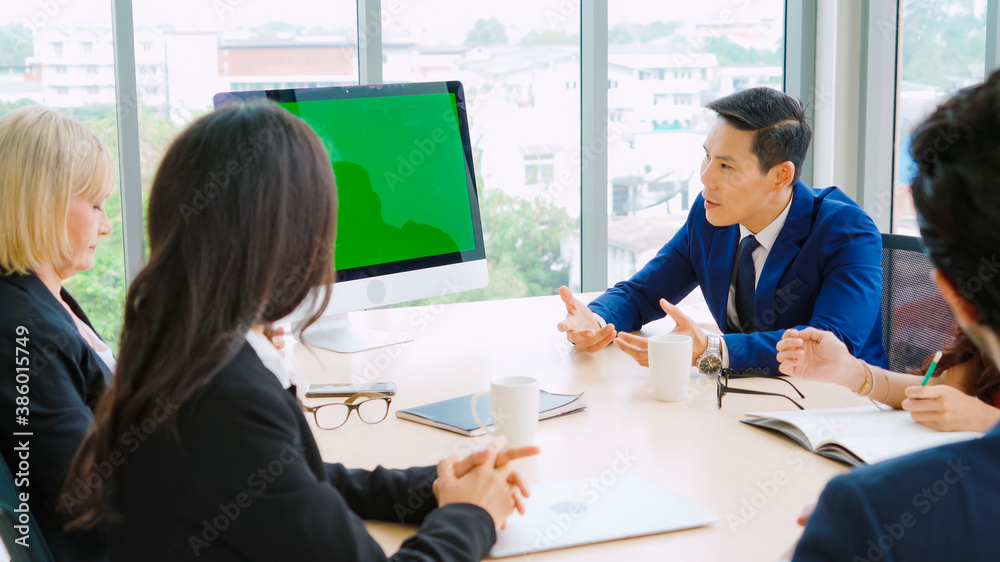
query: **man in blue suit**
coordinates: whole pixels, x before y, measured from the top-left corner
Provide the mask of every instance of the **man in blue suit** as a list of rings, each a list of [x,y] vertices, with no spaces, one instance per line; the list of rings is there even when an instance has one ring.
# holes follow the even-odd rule
[[[564,287],[559,290],[567,309],[566,319],[557,326],[581,351],[598,351],[613,341],[643,365],[647,365],[647,339],[628,333],[668,314],[678,323],[674,332],[690,335],[693,340],[692,364],[707,374],[718,374],[722,368],[757,369],[777,375],[775,345],[786,328],[816,326],[835,333],[856,356],[876,365],[886,365],[881,339],[881,235],[871,218],[839,188],[813,189],[798,179],[812,135],[801,104],[786,94],[769,88],[752,88],[714,101],[706,106],[719,114],[707,137],[701,175],[704,191],[696,198],[686,223],[644,268],[585,306]],[[673,305],[699,285],[723,335],[709,335]]]
[[[1000,426],[995,426],[981,439],[935,448],[858,469],[833,479],[823,492],[793,555],[797,561],[1000,560],[995,533],[1000,519]],[[993,73],[984,84],[960,91],[937,110],[913,132],[912,153],[919,169],[911,187],[921,233],[935,269],[933,277],[963,331],[996,364],[1000,364],[1000,266],[996,266],[1000,237],[1000,98],[1000,71]],[[810,329],[809,345],[794,356],[783,352],[784,369],[807,378],[831,359],[820,333]],[[930,386],[907,388],[908,399],[931,400]]]

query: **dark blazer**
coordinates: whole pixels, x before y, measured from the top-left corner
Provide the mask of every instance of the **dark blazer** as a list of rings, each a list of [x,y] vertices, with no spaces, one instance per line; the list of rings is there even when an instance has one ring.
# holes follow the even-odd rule
[[[110,382],[111,372],[81,336],[71,316],[35,275],[0,275],[0,371],[3,380],[0,384],[0,441],[4,461],[16,476],[19,459],[13,449],[25,440],[29,441],[29,468],[28,485],[19,489],[29,494],[29,506],[56,560],[107,560],[106,538],[101,531],[86,533],[67,533],[62,530],[62,520],[55,515],[64,478],[72,458],[93,421],[93,409]],[[18,358],[26,356],[15,351],[20,339],[25,345],[30,360],[27,426],[16,424],[14,400],[18,397],[15,368]],[[69,293],[63,288],[62,297],[78,317],[89,325],[89,320]],[[19,325],[29,330],[27,336],[16,335]],[[31,437],[14,436],[13,432],[33,432]]]
[[[493,521],[484,509],[470,504],[452,504],[438,509],[431,488],[436,472],[435,466],[402,470],[349,470],[338,464],[324,464],[307,420],[291,393],[285,390],[247,344],[178,409],[169,396],[161,397],[160,421],[148,424],[125,465],[113,503],[122,520],[111,529],[112,559],[124,562],[182,560],[230,561],[385,560],[382,549],[367,532],[362,519],[422,524],[418,533],[405,542],[393,560],[479,560],[485,556],[496,539]],[[162,419],[162,413],[175,411],[180,446]]]
[[[830,481],[821,495],[817,506],[794,553],[795,562],[857,560],[888,562],[916,560],[986,561],[1000,558],[995,535],[1000,516],[1000,426],[996,426],[981,439],[939,447],[853,470]]]
[[[812,326],[835,333],[854,355],[874,365],[887,366],[881,339],[881,236],[872,219],[839,188],[813,189],[799,181],[795,186],[788,217],[770,251],[758,282],[754,300],[756,332],[748,334],[730,331],[727,319],[727,307],[740,235],[739,225],[715,227],[706,220],[703,197],[697,196],[686,223],[646,266],[627,281],[620,282],[590,303],[589,307],[619,330],[632,331],[665,315],[658,303],[661,297],[675,304],[700,285],[715,321],[723,332],[729,354],[730,369],[764,368],[778,374],[775,346],[785,329]]]

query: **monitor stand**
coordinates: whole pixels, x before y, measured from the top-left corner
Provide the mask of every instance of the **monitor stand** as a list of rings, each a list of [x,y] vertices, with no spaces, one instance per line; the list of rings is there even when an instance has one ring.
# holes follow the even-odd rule
[[[333,315],[324,315],[302,333],[302,337],[308,344],[325,349],[340,353],[353,353],[412,341],[412,337],[405,333],[394,334],[390,332],[356,327],[351,322],[347,312]]]

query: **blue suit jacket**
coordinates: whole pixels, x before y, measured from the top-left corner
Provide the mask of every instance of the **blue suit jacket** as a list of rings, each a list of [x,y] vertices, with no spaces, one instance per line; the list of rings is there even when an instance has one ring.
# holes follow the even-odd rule
[[[997,493],[1000,488],[1000,426],[996,426],[981,439],[939,447],[853,470],[830,481],[821,495],[817,506],[794,553],[794,562],[856,560],[888,562],[911,560],[997,560],[999,556],[995,536],[1000,510]]]
[[[756,289],[754,308],[757,333],[728,333],[727,304],[740,235],[739,226],[715,227],[706,220],[703,197],[697,196],[684,226],[642,270],[626,281],[620,282],[590,303],[589,307],[619,330],[632,331],[665,315],[658,303],[661,297],[675,304],[700,285],[716,323],[723,330],[732,369],[764,368],[777,375],[776,344],[785,329],[812,326],[835,333],[854,355],[874,365],[887,366],[881,339],[881,235],[873,221],[859,206],[838,188],[814,189],[799,181],[795,186],[788,217],[768,255]]]

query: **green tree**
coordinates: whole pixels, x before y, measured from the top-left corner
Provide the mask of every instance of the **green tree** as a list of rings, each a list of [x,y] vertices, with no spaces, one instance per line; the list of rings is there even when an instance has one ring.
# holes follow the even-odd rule
[[[974,77],[969,66],[982,66],[985,52],[985,13],[976,14],[974,0],[905,0],[900,31],[902,35],[901,64],[903,80],[937,87],[949,92],[968,83]]]
[[[520,42],[523,45],[555,45],[580,44],[580,36],[578,33],[568,34],[564,32],[548,30],[550,31],[532,31],[523,36]]]
[[[631,24],[619,23],[621,24],[615,24],[609,31],[609,44],[626,44],[639,43],[640,40],[634,28],[635,26]]]
[[[0,117],[9,112],[21,107],[34,104],[36,102],[26,99],[22,99],[12,102],[6,102],[0,101]]]
[[[746,67],[763,66],[783,66],[783,48],[775,50],[745,48],[724,37],[712,37],[705,41],[703,49],[705,53],[712,53],[716,55],[720,66],[742,66]]]
[[[508,38],[506,34],[505,28],[495,16],[488,19],[481,18],[476,21],[472,29],[468,32],[465,44],[469,46],[503,45],[508,43]]]
[[[11,23],[0,27],[0,66],[24,66],[26,58],[33,55],[33,47],[32,36],[29,30],[19,23]]]
[[[672,21],[667,22],[659,21],[655,21],[647,24],[640,24],[620,23],[613,26],[609,31],[609,44],[616,44],[645,43],[658,38],[671,36],[680,26],[680,22]]]

